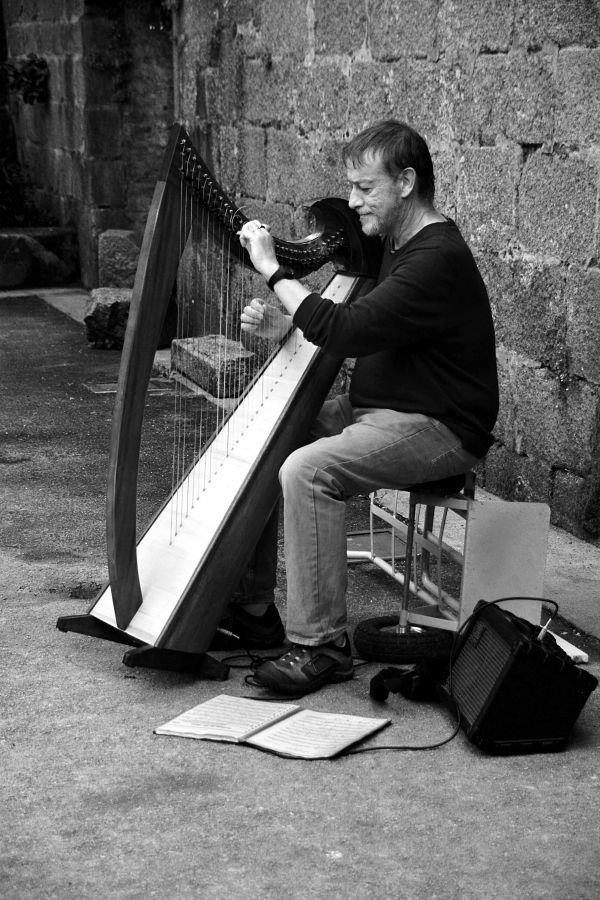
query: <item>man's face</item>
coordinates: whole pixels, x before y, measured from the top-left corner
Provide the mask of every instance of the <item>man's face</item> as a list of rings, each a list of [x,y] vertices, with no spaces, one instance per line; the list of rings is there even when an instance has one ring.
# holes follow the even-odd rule
[[[349,206],[357,212],[360,217],[361,226],[364,233],[369,236],[392,234],[402,219],[402,206],[403,202],[401,180],[390,176],[383,166],[378,153],[364,158],[358,165],[348,164],[347,177],[350,184]]]

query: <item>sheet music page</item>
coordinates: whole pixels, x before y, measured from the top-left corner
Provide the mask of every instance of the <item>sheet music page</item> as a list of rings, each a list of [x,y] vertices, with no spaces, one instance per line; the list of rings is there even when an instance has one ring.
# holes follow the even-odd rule
[[[335,755],[351,745],[390,724],[390,719],[369,718],[342,714],[323,713],[305,709],[301,709],[294,715],[273,725],[245,741],[252,746],[271,751],[284,756],[307,759],[328,758]]]
[[[194,707],[155,729],[156,734],[181,736],[199,739],[241,742],[257,731],[294,712],[299,708],[294,704],[255,700],[222,694]]]

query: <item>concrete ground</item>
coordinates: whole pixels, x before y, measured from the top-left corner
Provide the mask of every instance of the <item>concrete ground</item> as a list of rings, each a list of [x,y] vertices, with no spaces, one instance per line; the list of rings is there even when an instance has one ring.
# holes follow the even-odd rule
[[[248,696],[244,669],[233,669],[227,682],[198,681],[189,675],[124,667],[120,645],[56,630],[58,616],[85,612],[105,575],[104,498],[113,395],[89,389],[116,381],[119,354],[88,348],[81,322],[81,292],[39,292],[35,295],[0,294],[0,366],[2,385],[0,468],[3,474],[0,560],[2,725],[0,751],[2,760],[0,897],[7,900],[179,898],[375,898],[379,900],[515,900],[592,900],[600,896],[598,754],[600,743],[600,689],[591,695],[573,729],[566,752],[497,758],[479,750],[462,734],[437,750],[377,752],[313,762],[284,759],[241,746],[155,736],[152,729],[182,711],[221,692]],[[562,617],[555,629],[589,653],[588,671],[600,675],[599,550],[553,529],[547,565],[546,596],[560,602]],[[393,723],[368,745],[429,745],[451,734],[454,722],[437,702],[415,703],[393,694],[382,707]],[[166,433],[172,402],[168,392],[148,395],[145,439],[150,452],[140,476],[140,516],[147,518],[168,489]],[[383,667],[374,662],[358,669],[354,680],[305,698],[301,704],[311,709],[381,716],[382,706],[369,699],[369,679]],[[351,622],[392,609],[396,593],[387,576],[367,564],[350,568]],[[364,512],[360,502],[352,506],[350,526],[361,523]]]

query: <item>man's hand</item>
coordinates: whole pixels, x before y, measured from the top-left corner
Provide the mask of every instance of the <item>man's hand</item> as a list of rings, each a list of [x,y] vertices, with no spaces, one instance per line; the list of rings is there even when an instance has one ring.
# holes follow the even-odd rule
[[[291,316],[287,316],[278,308],[270,305],[255,297],[243,310],[241,316],[241,329],[250,335],[269,340],[277,341],[282,339],[288,332],[292,326]]]
[[[246,249],[255,268],[267,281],[278,267],[278,263],[273,239],[270,234],[270,226],[261,223],[257,220],[252,220],[245,223],[238,234],[242,248]]]

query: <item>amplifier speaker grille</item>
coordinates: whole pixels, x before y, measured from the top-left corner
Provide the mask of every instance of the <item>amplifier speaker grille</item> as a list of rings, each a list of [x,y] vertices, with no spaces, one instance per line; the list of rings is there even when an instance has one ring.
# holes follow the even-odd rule
[[[469,739],[483,749],[498,753],[539,752],[563,749],[573,725],[591,692],[598,684],[597,678],[577,667],[549,635],[542,643],[537,638],[538,627],[494,605],[481,601],[477,606],[454,655],[451,674],[441,691],[448,700],[451,696],[459,710],[463,727]]]

